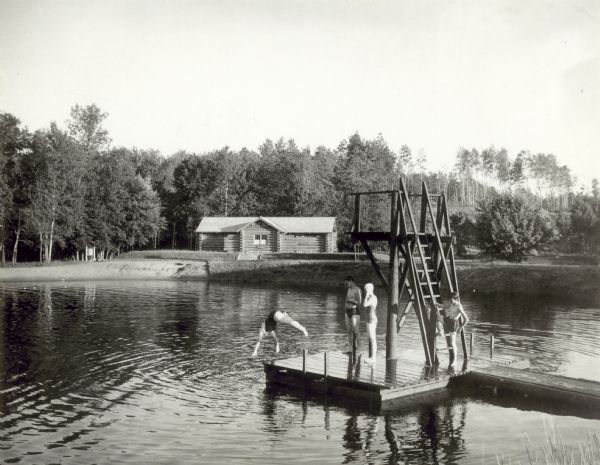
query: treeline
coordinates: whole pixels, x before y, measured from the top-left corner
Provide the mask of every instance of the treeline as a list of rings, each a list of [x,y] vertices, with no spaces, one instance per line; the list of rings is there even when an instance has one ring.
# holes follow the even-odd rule
[[[13,115],[0,112],[0,245],[2,260],[23,261],[50,261],[54,258],[81,258],[86,246],[95,246],[100,258],[107,258],[122,251],[146,248],[194,248],[194,231],[203,216],[337,216],[340,248],[349,246],[343,232],[349,230],[353,206],[347,192],[396,188],[399,175],[405,178],[409,189],[419,190],[421,181],[427,181],[431,191],[443,191],[455,206],[472,205],[487,201],[502,192],[529,196],[541,208],[560,210],[567,216],[577,197],[570,191],[573,183],[567,166],[558,166],[554,155],[521,153],[511,160],[504,149],[458,150],[455,167],[451,172],[427,172],[424,151],[414,153],[406,144],[395,153],[381,136],[369,141],[354,134],[333,149],[321,146],[313,150],[298,147],[293,140],[266,141],[256,150],[233,151],[227,147],[204,154],[181,152],[165,157],[157,151],[111,147],[103,122],[107,115],[94,105],[83,107],[75,105],[64,129],[53,123],[47,128],[31,132]],[[378,229],[386,228],[389,214],[387,199],[374,197],[363,207],[368,210],[363,227]]]

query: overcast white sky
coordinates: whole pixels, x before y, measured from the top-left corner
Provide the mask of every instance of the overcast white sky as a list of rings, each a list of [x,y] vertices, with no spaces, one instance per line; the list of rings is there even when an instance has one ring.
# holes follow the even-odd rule
[[[394,151],[405,143],[414,150],[424,149],[431,169],[450,169],[458,147],[506,147],[512,157],[521,149],[554,154],[588,185],[592,177],[600,177],[600,31],[600,0],[406,1],[278,0],[216,1],[0,0],[0,111],[11,112],[32,130],[47,127],[51,120],[64,125],[72,105],[95,103],[110,115],[105,124],[115,145],[158,149],[166,155],[181,149],[202,153],[225,146],[256,149],[266,138],[294,138],[300,147],[324,145],[332,148],[355,131],[370,139],[381,133]]]

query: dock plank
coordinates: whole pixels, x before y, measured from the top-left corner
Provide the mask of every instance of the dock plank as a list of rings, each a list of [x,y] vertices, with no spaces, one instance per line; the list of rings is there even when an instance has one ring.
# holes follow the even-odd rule
[[[528,386],[540,390],[552,390],[558,395],[563,394],[568,395],[572,394],[589,397],[594,399],[600,401],[600,383],[595,381],[576,378],[571,378],[558,375],[541,373],[533,371],[517,369],[510,367],[487,367],[471,371],[471,375],[477,379],[499,382],[513,387],[522,386]]]

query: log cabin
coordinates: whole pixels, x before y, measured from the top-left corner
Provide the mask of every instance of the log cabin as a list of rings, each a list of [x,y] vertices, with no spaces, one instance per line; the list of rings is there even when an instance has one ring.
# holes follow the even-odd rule
[[[336,217],[269,217],[258,216],[254,217],[204,217],[195,231],[198,235],[198,250],[205,251],[246,252],[258,253],[281,252],[304,253],[334,252],[336,248],[337,237],[336,226]]]

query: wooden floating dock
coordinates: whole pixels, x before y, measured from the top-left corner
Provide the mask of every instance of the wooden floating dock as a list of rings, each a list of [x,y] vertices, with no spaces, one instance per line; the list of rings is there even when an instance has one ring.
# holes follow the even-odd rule
[[[366,363],[358,359],[354,361],[351,354],[336,352],[328,352],[271,361],[264,364],[267,385],[288,388],[295,392],[329,396],[341,403],[358,403],[372,408],[387,409],[408,401],[413,401],[428,394],[440,395],[440,391],[450,386],[485,387],[527,397],[565,403],[582,403],[600,415],[600,383],[591,381],[537,373],[522,369],[529,361],[518,355],[495,353],[492,359],[482,356],[471,356],[467,362],[455,369],[446,369],[447,361],[440,355],[440,365],[436,368],[425,367],[418,359],[418,353],[409,353],[394,361],[379,360],[375,366]]]
[[[586,409],[585,417],[600,418],[600,382],[557,375],[540,373],[526,370],[502,366],[494,366],[486,368],[480,368],[469,372],[463,381],[478,387],[491,387],[494,391],[505,395],[526,397],[542,401],[551,402],[561,406],[577,405]]]
[[[459,365],[457,369],[448,369],[443,366],[448,362],[442,358],[439,368],[430,368],[417,361],[420,356],[415,352],[393,361],[380,360],[373,366],[358,359],[353,361],[352,354],[337,352],[328,352],[271,361],[264,364],[267,384],[271,386],[283,386],[296,390],[318,394],[333,395],[339,400],[361,401],[372,407],[381,407],[397,400],[446,388],[451,378],[462,376],[477,368],[489,367],[491,363],[497,366],[509,366],[522,363],[524,359],[511,355],[494,355],[493,363],[483,358],[472,357],[468,363],[468,367]]]

